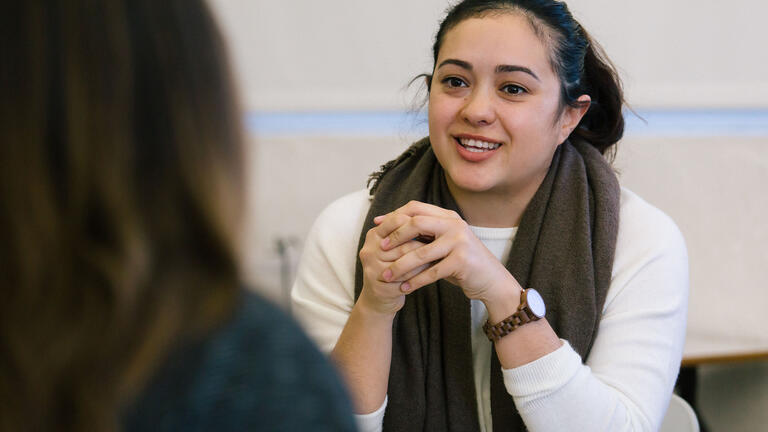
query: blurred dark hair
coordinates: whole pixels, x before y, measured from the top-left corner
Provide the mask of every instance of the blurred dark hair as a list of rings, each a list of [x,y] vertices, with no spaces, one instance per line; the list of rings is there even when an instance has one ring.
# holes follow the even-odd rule
[[[0,14],[0,279],[3,297],[0,303],[0,430],[116,430],[120,408],[129,402],[174,343],[201,335],[230,315],[240,288],[238,243],[242,202],[241,129],[222,38],[209,10],[202,0],[32,0],[7,3]]]
[[[447,32],[466,19],[483,17],[496,14],[518,13],[527,18],[542,41],[549,47],[551,54],[550,63],[561,82],[561,111],[566,106],[579,107],[578,97],[584,94],[591,96],[590,107],[571,136],[584,139],[604,154],[623,137],[624,123],[622,109],[624,102],[622,86],[617,71],[601,48],[574,18],[564,2],[552,0],[465,0],[450,8],[437,33],[433,47],[433,71],[436,64],[441,46]],[[431,87],[431,75],[427,75],[428,87]]]

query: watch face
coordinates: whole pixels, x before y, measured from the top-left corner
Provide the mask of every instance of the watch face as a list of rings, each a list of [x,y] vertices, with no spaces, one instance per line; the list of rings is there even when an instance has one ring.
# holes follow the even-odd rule
[[[529,308],[536,316],[540,318],[545,315],[546,309],[543,299],[539,293],[534,289],[527,289],[526,292],[526,300]]]

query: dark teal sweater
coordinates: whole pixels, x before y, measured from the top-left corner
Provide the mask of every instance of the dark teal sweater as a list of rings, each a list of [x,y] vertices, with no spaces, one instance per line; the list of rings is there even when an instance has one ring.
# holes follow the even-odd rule
[[[205,339],[176,351],[155,374],[140,397],[123,415],[124,431],[355,431],[349,402],[336,373],[323,356],[290,318],[262,299],[252,294],[245,294],[233,317]]]

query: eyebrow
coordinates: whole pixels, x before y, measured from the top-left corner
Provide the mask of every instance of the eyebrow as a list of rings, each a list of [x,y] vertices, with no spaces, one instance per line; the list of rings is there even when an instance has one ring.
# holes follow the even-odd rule
[[[539,77],[530,69],[526,67],[522,66],[514,65],[498,65],[496,68],[496,73],[522,72],[526,73],[530,75],[538,81],[540,81]]]
[[[538,81],[540,81],[539,77],[529,68],[523,66],[515,65],[498,65],[495,70],[496,73],[500,73],[521,72],[526,73],[530,75]],[[471,64],[465,61],[456,59],[447,59],[440,63],[437,69],[439,69],[446,65],[452,64],[460,67],[470,71],[474,70]]]
[[[451,64],[455,65],[468,70],[472,71],[473,68],[471,64],[465,61],[460,60],[456,59],[447,59],[440,63],[440,64],[437,69],[439,69],[446,65]]]

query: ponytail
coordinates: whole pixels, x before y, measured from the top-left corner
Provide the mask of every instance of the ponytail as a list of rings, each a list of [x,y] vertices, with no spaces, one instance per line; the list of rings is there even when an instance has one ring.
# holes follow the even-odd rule
[[[589,143],[604,154],[622,138],[624,131],[624,119],[622,110],[624,100],[622,84],[615,68],[600,45],[593,41],[586,32],[582,29],[587,44],[584,62],[582,90],[591,97],[591,105],[577,127],[571,134],[571,138],[579,138]]]

